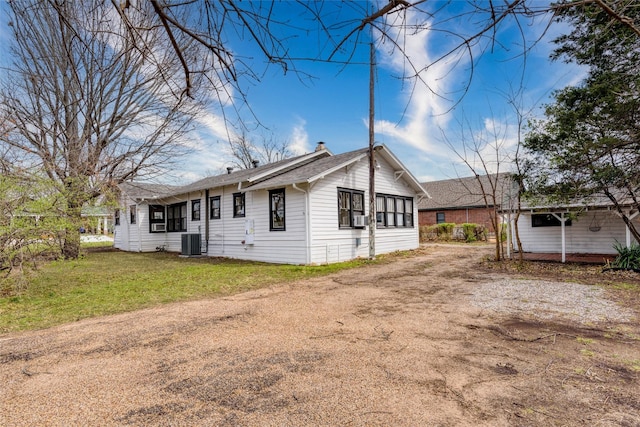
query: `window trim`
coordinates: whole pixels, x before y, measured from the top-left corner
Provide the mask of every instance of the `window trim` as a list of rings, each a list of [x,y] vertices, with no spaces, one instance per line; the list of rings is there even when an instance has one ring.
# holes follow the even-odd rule
[[[270,231],[286,231],[286,209],[285,188],[281,188],[279,189],[269,190],[269,221]],[[281,194],[282,210],[282,226],[274,226],[274,214],[277,214],[278,209],[273,207],[273,196]]]
[[[436,224],[445,223],[446,223],[446,217],[445,212],[436,212]],[[442,220],[438,219],[441,217],[439,216],[442,216]]]
[[[173,204],[167,206],[166,213],[167,220],[166,227],[166,232],[183,232],[187,231],[187,201]],[[177,210],[181,216],[170,218],[170,213],[174,215]],[[175,228],[176,221],[180,221],[180,226]],[[184,217],[182,215],[184,207]]]
[[[221,196],[217,195],[219,196],[214,196],[210,197],[210,210],[209,214],[211,220],[221,219]],[[217,201],[217,215],[214,214],[214,201]]]
[[[201,217],[201,199],[196,199],[191,201],[191,220],[194,221],[200,221]],[[197,210],[196,208],[197,205]]]
[[[232,207],[233,211],[233,217],[236,218],[242,218],[246,216],[246,202],[245,193],[234,193],[233,196],[233,203]],[[239,212],[237,208],[236,200],[241,200],[242,202],[242,212]]]
[[[415,228],[414,201],[414,197],[410,196],[403,196],[380,193],[376,193],[376,228]],[[385,207],[383,211],[379,210],[381,206]],[[407,202],[410,202],[409,209],[407,209]],[[393,204],[393,210],[390,209]],[[400,210],[398,206],[402,206]]]
[[[339,229],[354,229],[354,222],[353,218],[355,214],[361,215],[365,215],[365,192],[361,190],[337,187],[338,221]],[[341,194],[349,194],[349,204],[348,209],[349,225],[343,225],[341,221],[341,213],[344,209],[341,204],[342,201]],[[354,195],[359,195],[362,199],[362,209],[354,209]]]

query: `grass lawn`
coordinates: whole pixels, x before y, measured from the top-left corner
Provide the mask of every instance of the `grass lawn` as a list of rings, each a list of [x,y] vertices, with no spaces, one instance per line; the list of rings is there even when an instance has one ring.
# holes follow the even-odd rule
[[[279,283],[324,275],[343,269],[359,266],[370,261],[360,260],[337,264],[318,266],[277,265],[216,258],[181,258],[171,253],[134,253],[114,251],[91,251],[81,259],[74,261],[57,261],[48,263],[29,275],[27,289],[16,295],[0,297],[0,333],[23,330],[44,328],[89,317],[125,312],[166,303],[227,295]]]

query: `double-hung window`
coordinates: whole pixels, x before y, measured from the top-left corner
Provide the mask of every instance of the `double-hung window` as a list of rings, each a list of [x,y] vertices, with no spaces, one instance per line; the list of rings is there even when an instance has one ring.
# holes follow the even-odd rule
[[[193,200],[191,205],[192,209],[191,216],[192,221],[199,221],[201,217],[201,203],[200,199],[196,199],[198,200]]]
[[[149,222],[150,232],[163,232],[166,230],[165,225],[165,207],[162,205],[149,205]]]
[[[220,219],[221,217],[221,197],[219,196],[214,196],[210,198],[210,219]]]
[[[285,189],[269,190],[270,210],[270,231],[285,231]]]
[[[167,207],[167,231],[172,232],[178,232],[187,230],[187,202],[181,202],[183,203],[172,204]]]
[[[233,217],[245,217],[245,194],[243,193],[234,193],[233,196]]]
[[[357,190],[338,188],[338,204],[339,228],[354,228],[353,217],[356,215],[364,215],[364,191]]]
[[[376,194],[376,223],[378,227],[414,227],[413,212],[413,198],[400,196]]]

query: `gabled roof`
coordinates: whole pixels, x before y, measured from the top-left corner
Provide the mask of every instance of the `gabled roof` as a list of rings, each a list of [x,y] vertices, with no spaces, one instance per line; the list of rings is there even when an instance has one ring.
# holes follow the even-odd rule
[[[266,177],[274,176],[285,173],[290,170],[320,158],[331,156],[331,153],[326,150],[321,150],[291,158],[286,159],[249,169],[244,169],[229,173],[208,177],[187,185],[180,187],[179,192],[173,194],[180,194],[228,185],[236,185],[240,183],[251,183],[258,182]]]
[[[312,182],[339,169],[350,165],[368,156],[368,149],[362,149],[354,151],[320,158],[315,161],[290,170],[276,176],[270,177],[250,187],[252,189],[258,189],[273,188],[296,183]]]
[[[132,183],[121,184],[121,190],[131,196],[138,199],[152,199],[178,195],[207,189],[218,188],[228,185],[237,185],[240,190],[253,190],[274,188],[301,183],[312,183],[337,170],[354,164],[364,159],[368,159],[368,148],[363,148],[355,151],[334,155],[326,149],[257,167],[209,177],[184,186],[165,186],[156,184]],[[417,180],[385,146],[375,146],[376,154],[382,156],[397,172],[398,178],[402,177],[417,193],[428,197],[427,193]]]
[[[126,182],[119,185],[122,192],[135,199],[153,199],[165,197],[175,193],[181,186],[176,186],[161,184],[155,184],[140,182]]]
[[[481,208],[486,207],[482,188],[487,194],[487,200],[490,207],[496,205],[492,197],[492,183],[497,183],[498,195],[497,205],[500,205],[502,200],[511,187],[510,174],[506,173],[467,177],[421,183],[422,185],[431,196],[433,198],[422,200],[418,206],[419,210],[459,209],[468,208]]]

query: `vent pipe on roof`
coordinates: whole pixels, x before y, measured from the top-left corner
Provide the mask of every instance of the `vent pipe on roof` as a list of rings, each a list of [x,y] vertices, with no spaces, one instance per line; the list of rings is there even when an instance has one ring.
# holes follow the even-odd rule
[[[315,151],[316,152],[327,149],[326,148],[325,143],[321,141],[319,143],[318,141]]]
[[[255,168],[257,168],[259,164],[259,160],[252,160],[253,166]]]
[[[231,174],[233,170],[233,167],[227,167],[226,169],[228,174]]]

